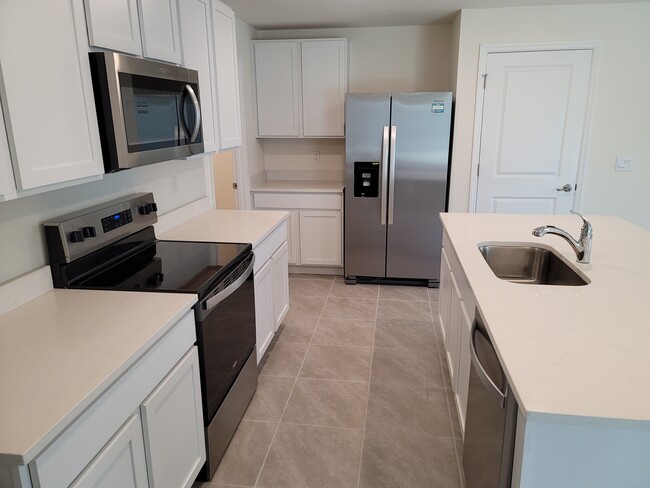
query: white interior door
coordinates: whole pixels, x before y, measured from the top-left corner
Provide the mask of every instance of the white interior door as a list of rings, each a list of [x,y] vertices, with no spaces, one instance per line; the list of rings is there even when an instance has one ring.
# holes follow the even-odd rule
[[[476,208],[476,212],[509,213],[563,214],[569,212],[573,205],[587,109],[592,54],[591,50],[488,53],[483,109]]]

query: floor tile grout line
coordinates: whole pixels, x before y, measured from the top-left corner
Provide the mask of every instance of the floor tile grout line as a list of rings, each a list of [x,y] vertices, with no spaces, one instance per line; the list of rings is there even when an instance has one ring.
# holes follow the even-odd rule
[[[324,310],[335,280],[331,282],[330,291],[327,296],[316,325],[312,334],[312,336],[306,350],[299,369],[297,373],[290,392],[282,412],[279,418],[278,423],[272,437],[271,441],[259,470],[258,474],[253,487],[257,487],[274,441],[276,437],[292,395],[298,380],[309,350],[310,346]]]
[[[362,434],[357,481],[357,488],[360,488],[361,472],[362,468],[363,456],[365,441],[365,437],[367,425],[367,419],[371,384],[372,368],[375,345],[376,329],[379,305],[379,299],[381,288],[380,290],[381,285],[378,285],[377,302],[375,313],[374,326],[371,354],[370,358],[368,380],[368,386],[364,416],[364,420]]]

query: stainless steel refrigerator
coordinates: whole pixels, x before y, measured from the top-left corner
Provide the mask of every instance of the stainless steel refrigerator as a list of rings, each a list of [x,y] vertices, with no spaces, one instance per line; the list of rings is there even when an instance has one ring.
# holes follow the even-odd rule
[[[346,175],[344,217],[344,246],[346,283],[355,283],[366,279],[383,280],[426,280],[429,286],[437,286],[439,282],[442,228],[438,213],[445,211],[447,186],[452,98],[449,92],[423,93],[348,94],[346,98]]]

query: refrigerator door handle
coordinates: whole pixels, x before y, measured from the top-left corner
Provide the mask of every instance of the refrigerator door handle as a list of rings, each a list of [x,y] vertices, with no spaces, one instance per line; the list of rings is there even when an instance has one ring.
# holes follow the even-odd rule
[[[389,187],[388,208],[388,225],[393,225],[394,209],[395,179],[395,168],[396,134],[396,126],[392,125],[391,127],[390,142],[389,167],[390,167]]]
[[[382,150],[381,173],[381,210],[380,221],[381,225],[386,225],[387,205],[388,172],[389,146],[389,129],[388,125],[383,127]]]

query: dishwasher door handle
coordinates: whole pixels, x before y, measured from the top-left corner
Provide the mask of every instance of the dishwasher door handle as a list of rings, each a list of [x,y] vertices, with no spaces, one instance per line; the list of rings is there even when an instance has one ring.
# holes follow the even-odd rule
[[[477,322],[476,318],[472,324],[470,336],[470,354],[472,363],[475,371],[481,382],[489,393],[495,400],[499,404],[501,408],[505,408],[508,391],[508,385],[506,385],[506,391],[502,392],[492,380],[485,370],[478,357],[475,342],[475,335],[482,332],[477,328]]]

